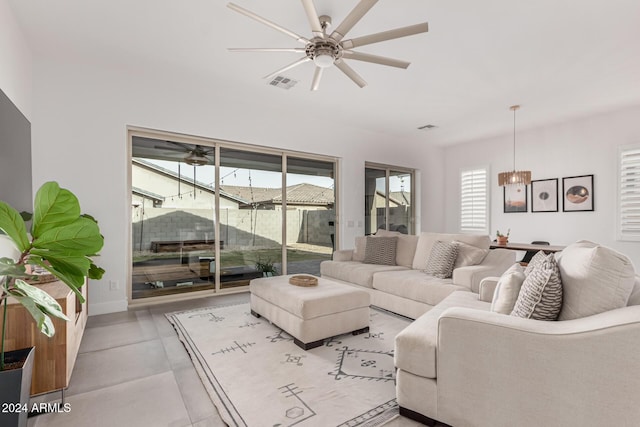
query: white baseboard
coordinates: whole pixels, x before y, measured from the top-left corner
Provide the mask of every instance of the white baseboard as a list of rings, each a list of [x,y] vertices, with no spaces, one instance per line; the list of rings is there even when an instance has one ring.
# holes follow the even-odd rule
[[[93,303],[89,302],[88,313],[90,316],[118,312],[127,311],[128,305],[127,300],[120,300],[118,301],[113,301],[101,303]]]

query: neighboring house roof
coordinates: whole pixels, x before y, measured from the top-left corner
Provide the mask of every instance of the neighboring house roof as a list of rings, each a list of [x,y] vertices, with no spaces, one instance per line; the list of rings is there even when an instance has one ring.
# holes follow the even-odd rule
[[[149,199],[160,201],[164,201],[165,197],[161,195],[136,187],[132,186],[132,193],[135,194],[145,197]]]
[[[332,188],[326,188],[307,183],[303,183],[287,187],[286,190],[287,203],[298,205],[332,205],[335,201],[334,192]],[[282,190],[278,188],[246,187],[244,186],[230,186],[226,185],[220,187],[226,192],[234,195],[246,201],[246,203],[282,204]]]
[[[148,161],[138,158],[132,159],[132,163],[153,171],[154,172],[165,175],[189,184],[194,186],[194,180],[184,175],[178,175],[178,173],[162,167]],[[215,188],[209,184],[204,183],[195,179],[195,186],[203,190],[211,193],[215,193]],[[246,203],[245,200],[240,199],[232,194],[223,191],[221,186],[220,196],[242,203]],[[164,197],[160,196],[160,200],[164,200]],[[138,189],[140,191],[144,191],[146,190]]]
[[[403,205],[411,205],[411,193],[406,191],[395,191],[389,193],[390,198],[395,200],[398,204]]]

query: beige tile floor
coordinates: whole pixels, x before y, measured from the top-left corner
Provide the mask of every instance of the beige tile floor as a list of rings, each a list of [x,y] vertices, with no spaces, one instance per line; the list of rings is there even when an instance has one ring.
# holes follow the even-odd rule
[[[249,302],[248,292],[145,307],[118,313],[89,317],[69,387],[65,393],[65,401],[71,405],[71,412],[41,415],[29,419],[29,427],[85,426],[134,427],[196,427],[225,426],[204,388],[186,351],[164,314],[181,310],[224,304]],[[421,425],[400,416],[386,425],[390,427],[413,427]],[[59,391],[31,399],[35,401],[59,402],[61,396]]]

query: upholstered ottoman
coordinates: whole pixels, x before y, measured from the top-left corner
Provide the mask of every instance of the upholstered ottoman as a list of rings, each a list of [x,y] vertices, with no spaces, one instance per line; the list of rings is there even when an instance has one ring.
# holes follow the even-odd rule
[[[250,283],[250,296],[251,313],[257,317],[262,316],[294,337],[294,343],[305,350],[321,346],[324,339],[351,332],[353,335],[369,331],[369,312],[370,298],[368,292],[323,278],[318,278],[318,286],[302,287],[289,284],[290,275],[253,279]]]

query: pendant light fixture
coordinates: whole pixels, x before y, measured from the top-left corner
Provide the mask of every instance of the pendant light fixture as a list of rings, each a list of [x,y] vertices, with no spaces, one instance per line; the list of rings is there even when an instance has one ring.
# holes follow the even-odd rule
[[[515,165],[516,150],[515,146],[516,138],[516,112],[520,107],[520,105],[514,105],[509,108],[513,111],[514,120],[513,141],[513,170],[509,172],[503,172],[498,174],[498,182],[499,186],[514,185],[529,185],[531,182],[531,171],[517,171]]]

